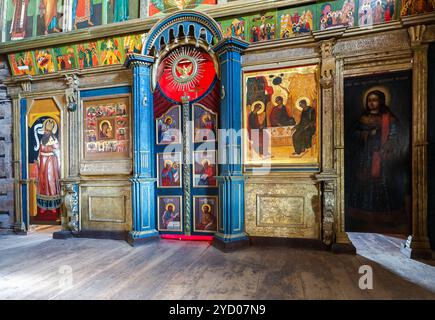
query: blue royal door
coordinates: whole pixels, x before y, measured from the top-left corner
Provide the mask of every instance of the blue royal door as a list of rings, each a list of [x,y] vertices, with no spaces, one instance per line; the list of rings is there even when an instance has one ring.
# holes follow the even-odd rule
[[[212,235],[217,231],[219,210],[217,174],[218,175],[217,135],[219,96],[219,82],[213,58],[204,49],[193,46],[183,46],[172,51],[162,59],[158,67],[157,83],[154,93],[154,110],[156,134],[155,148],[156,158],[157,188],[156,197],[156,218],[158,231],[163,234]]]

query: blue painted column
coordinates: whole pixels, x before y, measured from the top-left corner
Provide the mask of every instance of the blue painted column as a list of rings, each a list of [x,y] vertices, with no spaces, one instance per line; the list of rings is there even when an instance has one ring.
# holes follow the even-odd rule
[[[134,155],[132,186],[132,197],[133,227],[129,234],[128,240],[131,245],[136,245],[151,240],[158,239],[159,234],[156,228],[156,167],[154,149],[155,134],[154,127],[153,102],[153,97],[151,89],[151,68],[154,61],[153,57],[135,54],[132,54],[127,58],[126,65],[133,69],[133,157]]]
[[[226,251],[249,245],[249,240],[245,230],[244,205],[244,178],[242,170],[242,154],[241,150],[242,140],[242,87],[241,54],[243,50],[247,48],[249,44],[247,42],[233,38],[227,38],[216,44],[213,50],[218,54],[219,58],[221,71],[222,97],[219,113],[219,169],[220,174],[217,178],[219,185],[219,197],[220,207],[218,223],[218,231],[215,235],[213,244],[220,249]]]
[[[20,129],[21,151],[21,179],[20,183],[21,187],[21,221],[16,221],[21,223],[20,225],[16,225],[15,230],[16,228],[17,233],[26,234],[29,227],[28,197],[28,189],[29,189],[27,181],[28,181],[27,153],[27,110],[27,99],[20,99]]]

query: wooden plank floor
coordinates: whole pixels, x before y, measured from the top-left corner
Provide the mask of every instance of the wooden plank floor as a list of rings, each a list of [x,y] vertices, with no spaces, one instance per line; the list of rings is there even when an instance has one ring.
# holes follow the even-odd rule
[[[123,241],[86,239],[52,240],[50,230],[42,230],[26,236],[0,235],[0,298],[5,299],[418,299],[435,299],[435,267],[398,256],[397,240],[382,236],[357,234],[352,234],[360,252],[357,256],[337,255],[327,252],[289,248],[255,247],[232,253],[223,253],[203,242],[188,242],[165,240],[133,248]],[[358,286],[359,275],[358,270],[361,265],[369,265],[373,267],[374,290],[360,290]],[[70,287],[65,287],[63,280],[65,268],[72,268],[72,282]],[[374,243],[389,250],[374,249]]]
[[[349,237],[357,249],[358,254],[368,259],[378,263],[387,269],[404,278],[423,287],[435,292],[435,260],[415,260],[406,258],[400,251],[400,245],[407,240],[391,236],[378,234],[358,233],[349,233]]]

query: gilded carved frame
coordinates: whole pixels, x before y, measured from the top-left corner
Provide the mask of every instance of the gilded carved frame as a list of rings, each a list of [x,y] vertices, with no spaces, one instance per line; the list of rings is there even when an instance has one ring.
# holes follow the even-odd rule
[[[131,165],[133,154],[133,135],[132,133],[134,129],[132,126],[133,122],[133,107],[131,94],[112,94],[114,95],[109,95],[90,97],[80,99],[79,110],[78,109],[80,122],[79,129],[79,135],[80,145],[79,149],[80,169],[80,173],[83,175],[94,175],[109,174],[105,168],[115,163],[121,168],[117,174],[130,174],[131,170]],[[128,98],[128,112],[129,130],[128,134],[129,138],[129,155],[126,159],[104,160],[90,160],[85,158],[84,153],[84,134],[83,136],[84,128],[84,102],[114,99],[118,98]]]
[[[427,45],[421,44],[425,26],[415,25],[405,29],[399,29],[373,35],[369,41],[363,37],[339,40],[334,47],[335,68],[334,89],[335,120],[334,125],[334,148],[335,160],[334,167],[338,176],[337,183],[335,229],[338,243],[350,243],[345,232],[344,181],[344,84],[344,80],[351,77],[408,70],[412,70],[413,74],[412,97],[412,136],[411,145],[412,167],[412,215],[413,219],[412,226],[412,233],[413,243],[406,244],[411,248],[426,254],[429,247],[427,235],[427,145],[427,93],[425,88],[427,79]]]
[[[301,61],[295,61],[278,63],[273,66],[267,67],[267,65],[259,66],[252,66],[243,68],[242,110],[243,135],[242,140],[242,155],[243,171],[248,172],[262,166],[270,167],[271,171],[279,170],[292,172],[291,171],[303,169],[306,172],[319,172],[321,165],[321,154],[322,116],[321,118],[322,110],[321,93],[320,80],[320,61],[317,59],[308,59]],[[257,162],[253,160],[248,161],[248,150],[247,123],[245,111],[246,107],[247,88],[246,81],[249,76],[256,76],[257,73],[266,75],[273,71],[278,72],[287,69],[295,68],[306,69],[308,70],[300,70],[307,73],[300,73],[303,74],[311,74],[310,69],[315,69],[314,73],[316,77],[317,83],[316,87],[317,91],[316,126],[315,141],[316,139],[315,145],[317,149],[317,155],[315,161],[299,163],[295,163],[290,160],[278,164]]]

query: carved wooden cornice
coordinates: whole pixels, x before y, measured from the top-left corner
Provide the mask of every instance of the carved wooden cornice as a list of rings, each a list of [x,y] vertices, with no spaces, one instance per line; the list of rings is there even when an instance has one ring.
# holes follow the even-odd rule
[[[305,35],[296,36],[291,38],[276,39],[272,41],[262,42],[250,43],[249,47],[245,51],[246,53],[251,52],[257,52],[263,50],[267,51],[280,48],[287,47],[296,47],[307,46],[315,44],[316,40],[312,34],[307,34]]]
[[[415,25],[422,24],[434,24],[435,22],[435,12],[430,12],[432,13],[427,13],[414,15],[401,17],[401,21],[404,27],[405,26]]]
[[[333,28],[325,30],[320,30],[314,31],[312,32],[315,39],[318,40],[323,40],[327,39],[336,38],[343,36],[347,29],[345,28],[347,27],[339,27],[337,28]]]
[[[247,48],[248,48],[249,44],[248,42],[231,37],[232,38],[226,38],[221,41],[214,46],[213,49],[217,54],[222,54],[226,52],[234,52],[241,53]]]
[[[397,52],[410,49],[409,41],[409,37],[406,29],[400,28],[401,29],[390,30],[386,32],[377,32],[370,37],[368,37],[358,33],[355,37],[345,37],[338,39],[334,47],[334,56],[337,58],[348,57],[352,57],[354,58],[360,56],[367,55],[367,53],[382,52]]]

